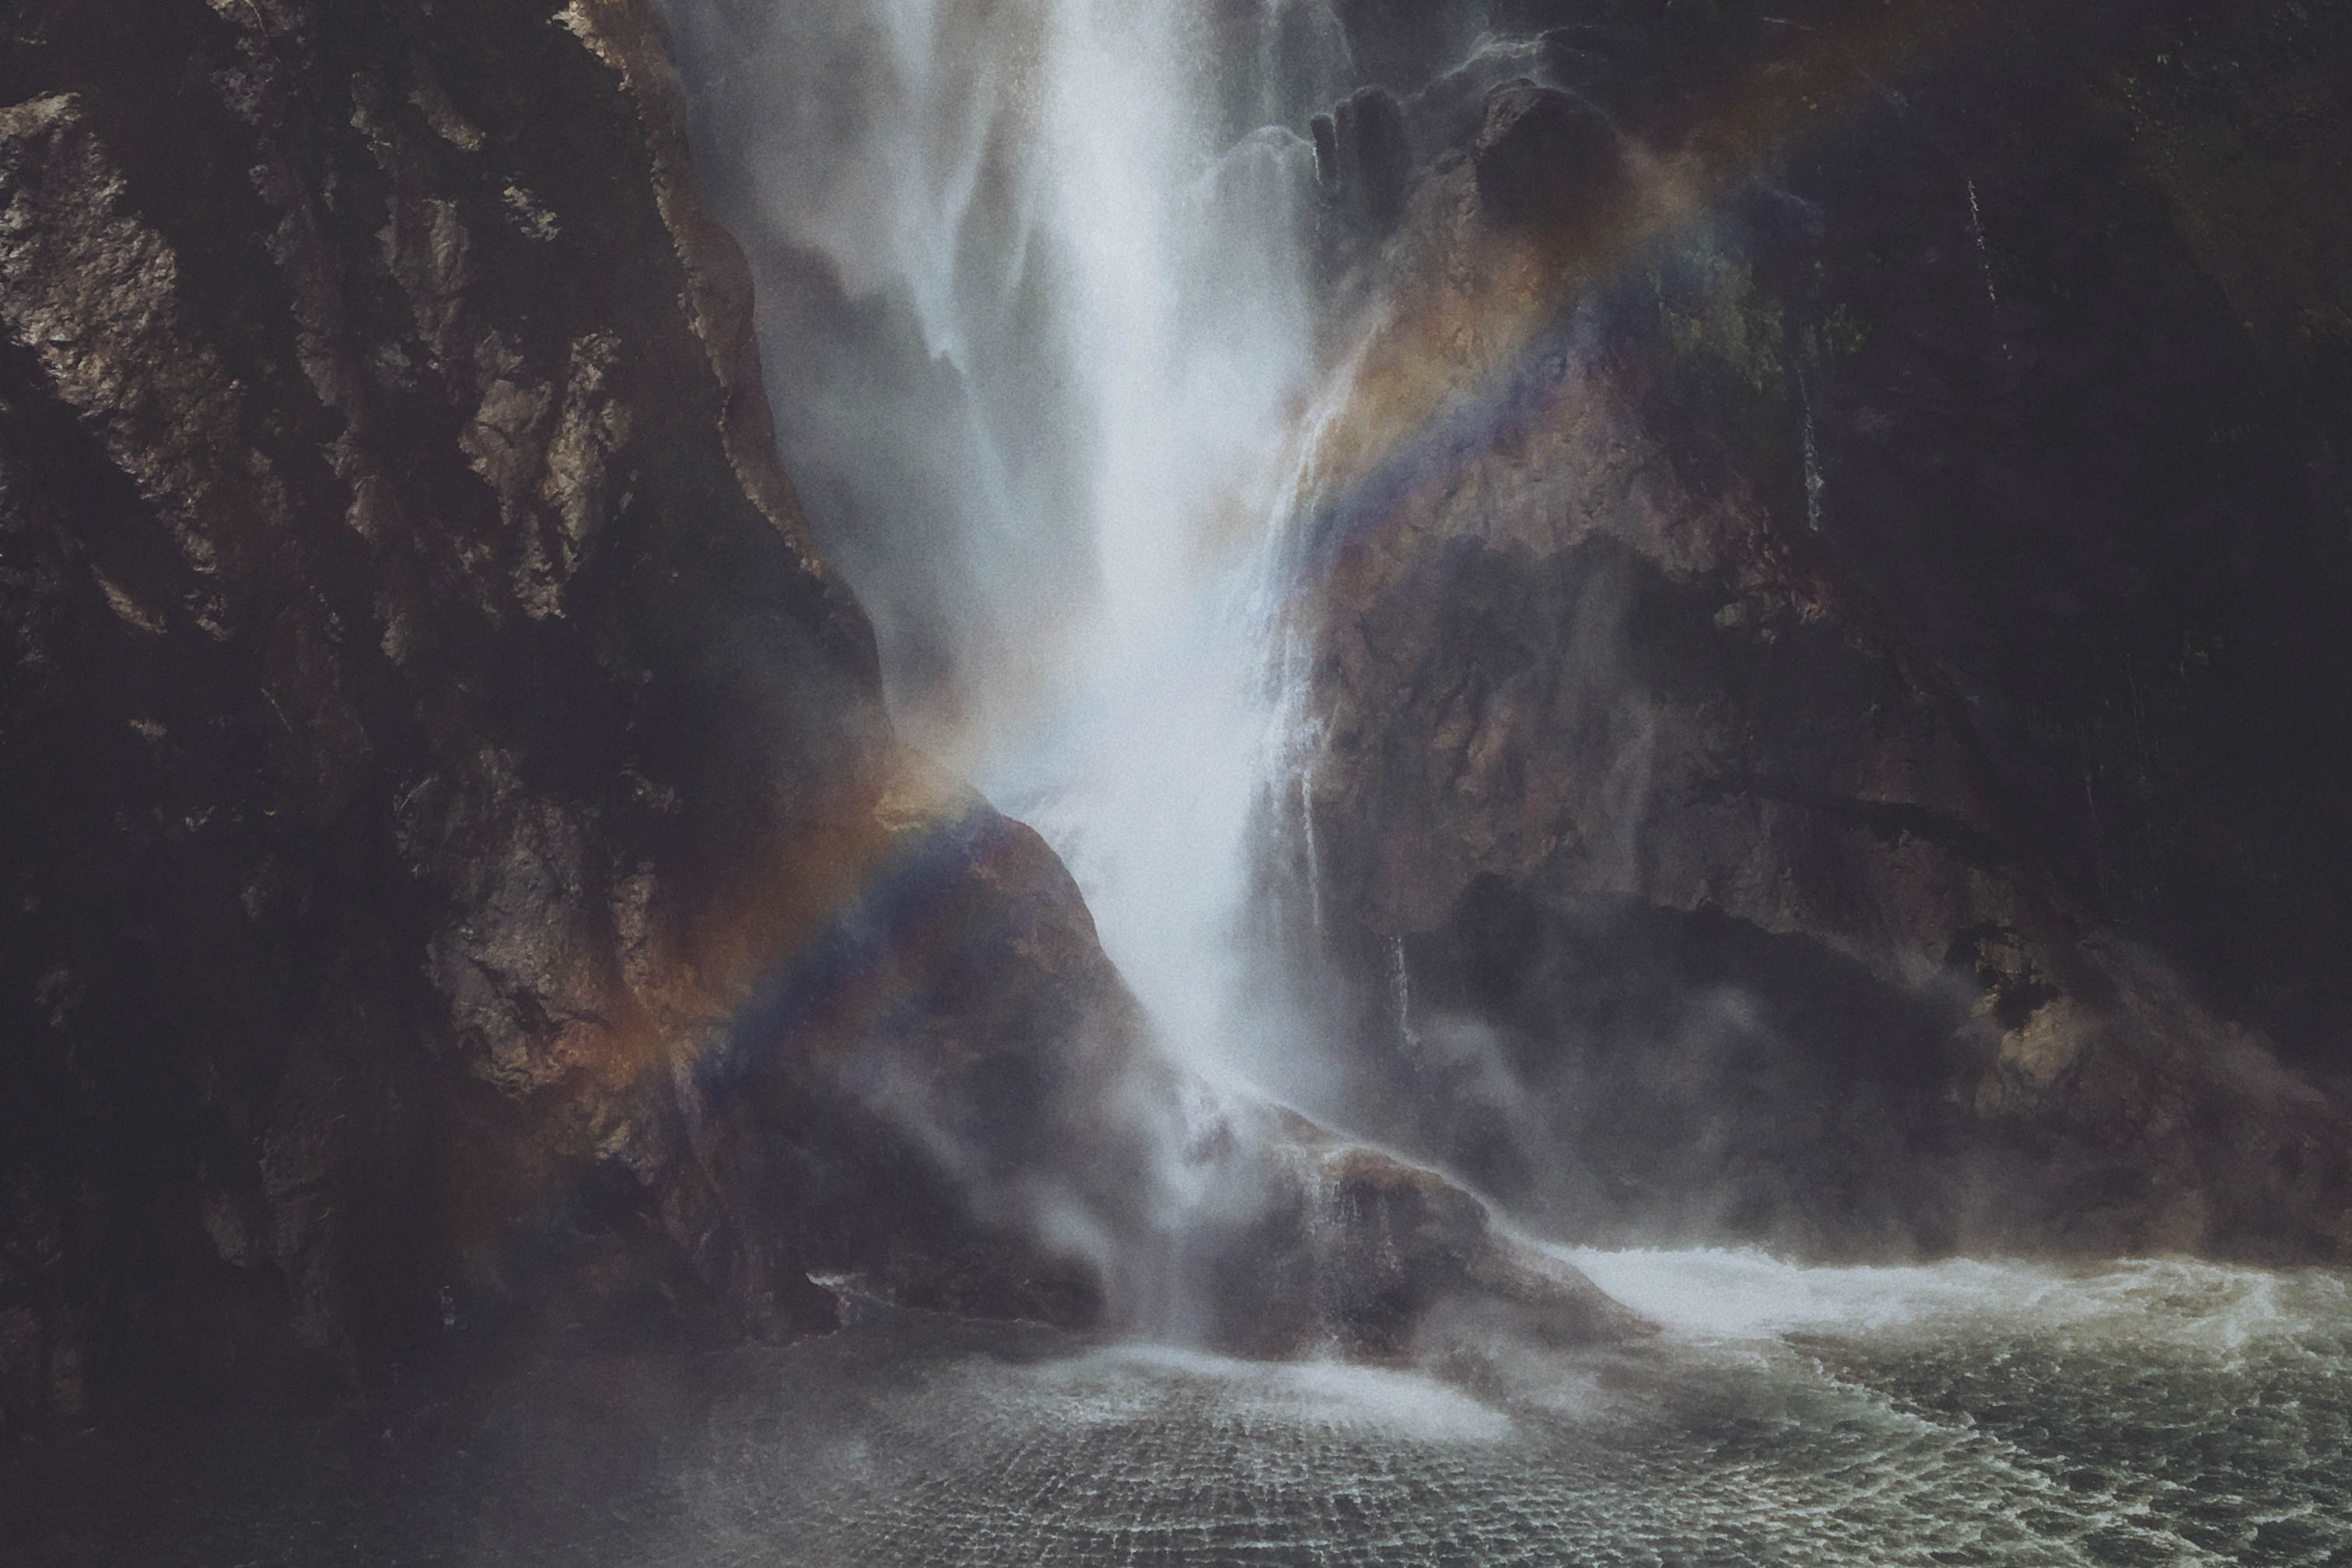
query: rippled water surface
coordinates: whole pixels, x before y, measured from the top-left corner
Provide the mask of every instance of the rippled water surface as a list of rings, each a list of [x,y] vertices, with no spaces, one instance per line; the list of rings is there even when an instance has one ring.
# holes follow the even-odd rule
[[[2344,1277],[2147,1262],[2086,1275],[1968,1262],[1906,1269],[1801,1269],[1742,1254],[1576,1254],[1601,1284],[1664,1325],[1660,1337],[1628,1349],[1566,1355],[1498,1347],[1436,1374],[1326,1363],[1269,1365],[923,1320],[871,1325],[817,1344],[673,1362],[567,1363],[541,1369],[461,1431],[384,1431],[397,1485],[312,1479],[300,1497],[195,1497],[163,1556],[122,1561],[761,1563],[2352,1563],[2352,1308]],[[100,1561],[133,1540],[84,1530],[78,1555]]]
[[[1125,1348],[1032,1366],[961,1358],[873,1401],[814,1441],[777,1441],[747,1427],[699,1503],[709,1562],[761,1562],[781,1526],[803,1561],[1618,1563],[2352,1562],[2352,1413],[2344,1375],[2352,1330],[2343,1279],[2152,1263],[2085,1278],[1964,1262],[1918,1269],[1799,1270],[1738,1255],[1580,1255],[1597,1279],[1668,1330],[1637,1351],[1568,1358],[1503,1353],[1465,1389],[1413,1373],[1328,1366],[1261,1367]],[[791,1453],[795,1484],[764,1488],[762,1465]]]

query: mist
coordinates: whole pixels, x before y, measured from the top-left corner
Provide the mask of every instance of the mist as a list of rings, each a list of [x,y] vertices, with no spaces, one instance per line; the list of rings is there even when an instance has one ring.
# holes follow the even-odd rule
[[[1076,877],[1108,951],[1146,1005],[1162,1045],[1191,1070],[1245,1081],[1276,1075],[1262,1051],[1296,1031],[1241,974],[1255,823],[1300,748],[1291,626],[1298,510],[1310,491],[1315,426],[1344,349],[1312,296],[1320,191],[1306,117],[1355,84],[1344,33],[1319,3],[1231,16],[1204,6],[1042,4],[773,6],[680,4],[668,7],[713,195],[778,287],[761,321],[782,442],[819,534],[877,620],[892,710],[902,735],[1045,835]]]

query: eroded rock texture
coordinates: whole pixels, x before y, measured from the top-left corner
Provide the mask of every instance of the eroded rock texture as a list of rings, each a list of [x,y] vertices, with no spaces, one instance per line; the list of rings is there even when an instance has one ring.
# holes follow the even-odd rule
[[[864,616],[812,553],[772,447],[740,258],[695,198],[655,19],[634,0],[482,5],[57,0],[16,7],[0,40],[0,612],[9,641],[0,705],[0,1418],[16,1432],[100,1415],[113,1402],[362,1380],[429,1344],[574,1329],[625,1334],[781,1332],[832,1321],[810,1271],[888,1266],[982,1304],[1084,1317],[1087,1294],[964,1198],[916,1127],[850,1068],[879,1039],[920,1041],[956,1094],[1011,1096],[1012,1144],[1069,1108],[1043,1079],[1098,1026],[1115,1052],[1124,999],[1066,875],[1033,835],[918,778],[892,752]],[[760,1035],[738,1015],[778,994],[826,1015]],[[856,973],[804,977],[861,942]]]
[[[1293,925],[1351,974],[1356,1113],[1583,1235],[1762,1239],[1822,1253],[2017,1244],[2326,1256],[2352,1241],[2342,969],[2352,942],[2342,780],[2352,677],[2347,493],[2352,237],[2332,191],[2352,167],[2352,16],[2340,6],[1654,6],[1561,2],[1496,8],[1496,31],[1451,74],[1396,80],[1417,156],[1397,232],[1370,262],[1335,205],[1331,298],[1375,322],[1344,414],[1326,441],[1311,537],[1317,747],[1289,826]]]

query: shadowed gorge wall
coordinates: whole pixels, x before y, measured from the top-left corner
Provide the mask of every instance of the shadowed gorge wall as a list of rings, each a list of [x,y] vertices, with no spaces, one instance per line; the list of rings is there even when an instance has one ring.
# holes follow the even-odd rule
[[[1416,156],[1393,231],[1335,242],[1334,292],[1370,291],[1379,323],[1327,455],[1310,605],[1319,741],[1271,884],[1300,927],[1351,976],[1361,1116],[1570,1226],[1612,1237],[1747,1237],[1807,1250],[1972,1245],[2330,1250],[2347,1235],[2343,1123],[2346,814],[2338,798],[2352,644],[2336,605],[2347,573],[2346,234],[2335,202],[2347,147],[2347,14],[2339,6],[1649,6],[1565,4],[1495,8],[1496,34],[1451,74],[1394,82]]]
[[[1024,1300],[1033,1252],[981,1224],[936,1159],[835,1076],[886,1014],[982,1079],[1011,1058],[1076,1057],[1072,1034],[1099,1027],[1115,1056],[1123,999],[1066,877],[1033,837],[951,790],[915,783],[893,752],[865,616],[811,552],[772,449],[740,258],[694,196],[656,18],[637,5],[31,4],[11,12],[0,45],[0,595],[5,595],[0,1091],[0,1410],[16,1431],[80,1422],[122,1403],[362,1381],[424,1348],[572,1330],[655,1338],[791,1331],[833,1321],[808,1271],[890,1266],[951,1304]],[[806,961],[872,912],[887,871],[911,901],[848,996]],[[761,984],[840,1023],[839,1053],[734,1018]],[[1046,987],[1050,1017],[1003,998]],[[1050,1310],[1086,1316],[1085,1281]]]

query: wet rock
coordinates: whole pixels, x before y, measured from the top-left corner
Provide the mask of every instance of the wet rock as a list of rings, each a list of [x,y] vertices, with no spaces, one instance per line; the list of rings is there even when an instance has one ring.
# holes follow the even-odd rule
[[[1195,1295],[1196,1318],[1145,1325],[1159,1333],[1202,1340],[1223,1350],[1258,1357],[1333,1352],[1370,1360],[1442,1359],[1459,1349],[1465,1336],[1504,1336],[1551,1345],[1613,1342],[1649,1331],[1646,1324],[1606,1298],[1576,1269],[1499,1226],[1483,1199],[1434,1171],[1348,1140],[1294,1113],[1238,1105],[1231,1110],[1238,1157],[1221,1172],[1220,1188],[1234,1208],[1223,1223],[1196,1216],[1180,1251],[1180,1278]]]
[[[1556,1346],[1624,1340],[1646,1331],[1640,1320],[1612,1301],[1577,1270],[1501,1232],[1480,1200],[1446,1179],[1374,1151],[1352,1147],[1324,1154],[1315,1179],[1328,1215],[1318,1248],[1318,1295],[1328,1320],[1324,1330],[1356,1354],[1393,1355],[1411,1348],[1427,1354],[1424,1334],[1457,1331],[1471,1320]]]
[[[1393,226],[1401,210],[1412,153],[1403,112],[1395,96],[1381,87],[1365,87],[1339,104],[1330,116],[1317,115],[1311,125],[1318,177],[1345,224],[1377,237]]]
[[[637,3],[445,16],[415,5],[149,7],[63,0],[0,46],[0,784],[14,814],[0,868],[0,1406],[11,1432],[47,1431],[157,1401],[311,1395],[375,1382],[413,1360],[583,1333],[624,1345],[823,1328],[837,1310],[807,1273],[868,1260],[959,1308],[1081,1319],[1092,1276],[1019,1237],[1021,1175],[1084,1119],[1081,1089],[1045,1093],[1055,1073],[1118,1077],[1085,1055],[1095,1011],[1126,1006],[1069,879],[1034,837],[931,784],[893,745],[866,619],[815,553],[772,446],[743,260],[697,197],[656,16]],[[730,1032],[814,952],[847,955],[818,1007],[764,1037],[752,1071]],[[997,1162],[976,1199],[957,1160]]]
[[[1671,63],[1637,160],[1605,152],[1604,123],[1538,69],[1422,154],[1401,224],[1368,275],[1387,300],[1347,413],[1326,432],[1312,608],[1314,753],[1270,889],[1292,900],[1297,948],[1349,976],[1339,1047],[1357,1062],[1347,1121],[1589,1235],[1757,1239],[1813,1254],[1932,1253],[1969,1246],[2332,1256],[2352,1182],[2341,1145],[2345,1030],[2318,973],[2348,928],[2305,868],[2338,860],[2347,819],[2302,782],[2338,773],[2336,679],[2352,647],[2303,583],[2345,571],[2322,453],[2341,446],[2340,363],[2243,336],[2279,300],[2331,298],[2335,281],[2211,257],[2204,99],[2131,110],[2166,130],[2164,173],[2080,87],[2084,59],[2142,62],[2179,44],[2116,13],[1967,28],[1900,82],[1841,67],[1760,13],[1700,40],[1633,16],[1542,8],[1523,25],[1600,24],[1642,36],[1573,61],[1586,101],[1613,102],[1617,71]],[[2195,29],[2207,59],[2262,48],[2311,110],[2292,145],[2308,169],[2341,157],[2346,122],[2299,60],[2340,42],[2340,25],[2280,15]],[[2279,189],[2261,218],[2290,250],[2332,242],[2336,215]],[[1576,167],[1622,195],[1612,222],[1570,195]],[[2175,193],[2155,207],[2115,183],[2126,165]],[[2230,278],[2247,314],[2199,279]]]
[[[1482,121],[1470,148],[1480,197],[1486,209],[1500,222],[1545,228],[1601,222],[1623,201],[1628,182],[1624,156],[1615,130],[1599,111],[1569,92],[1520,80],[1499,87],[1486,97]]]

